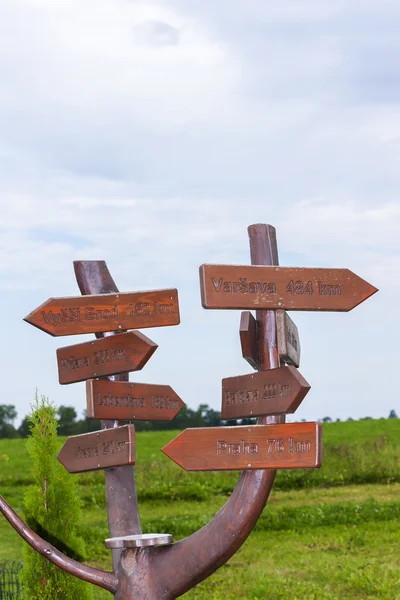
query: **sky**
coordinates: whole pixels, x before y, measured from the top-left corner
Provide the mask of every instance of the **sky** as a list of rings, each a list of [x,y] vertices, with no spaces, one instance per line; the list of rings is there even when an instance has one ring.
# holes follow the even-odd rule
[[[312,387],[293,419],[387,417],[391,409],[400,410],[395,375],[400,358],[398,314],[395,307],[400,293],[400,102],[400,4],[394,0],[219,0],[159,0],[2,0],[0,7],[0,285],[3,308],[0,313],[2,382],[0,403],[16,405],[20,419],[29,412],[36,388],[59,405],[74,406],[80,416],[85,407],[84,384],[58,385],[56,348],[92,339],[88,336],[53,338],[21,320],[49,297],[79,295],[71,262],[82,259],[105,259],[121,292],[177,287],[182,318],[180,326],[142,330],[160,346],[142,372],[131,373],[130,381],[170,384],[190,408],[203,403],[221,409],[221,379],[253,371],[242,357],[238,334],[241,311],[214,311],[201,308],[198,269],[202,263],[250,264],[247,225],[265,222],[276,226],[281,266],[349,268],[381,291],[349,313],[291,312],[299,331],[302,350],[300,370]]]

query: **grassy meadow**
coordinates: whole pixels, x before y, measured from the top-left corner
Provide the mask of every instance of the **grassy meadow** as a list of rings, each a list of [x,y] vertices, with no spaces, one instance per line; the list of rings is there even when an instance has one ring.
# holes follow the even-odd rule
[[[400,600],[400,419],[355,421],[323,424],[324,459],[322,469],[282,471],[278,473],[269,502],[250,537],[236,555],[210,578],[185,595],[188,600],[264,599],[320,600],[380,598],[390,600]],[[143,532],[172,533],[175,540],[185,537],[208,522],[228,498],[239,476],[236,472],[187,474],[161,453],[160,449],[179,432],[138,432],[136,478]],[[104,539],[108,536],[103,471],[78,475],[83,506],[82,532],[86,540],[87,562],[95,566],[110,569],[110,553],[104,546]],[[24,440],[0,440],[0,493],[22,517],[25,488],[32,481]],[[0,518],[0,559],[21,559],[23,542],[4,518]],[[110,594],[96,588],[95,600],[111,598]]]

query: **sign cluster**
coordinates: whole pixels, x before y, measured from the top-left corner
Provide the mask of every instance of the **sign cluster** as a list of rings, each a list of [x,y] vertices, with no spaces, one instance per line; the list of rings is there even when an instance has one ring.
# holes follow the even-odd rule
[[[87,414],[89,418],[109,420],[172,420],[184,406],[183,402],[170,386],[122,382],[98,378],[142,369],[158,347],[154,342],[139,331],[125,331],[134,327],[154,327],[176,325],[180,322],[177,289],[169,289],[144,292],[106,294],[64,298],[51,298],[26,317],[25,321],[54,336],[71,335],[90,333],[110,334],[95,340],[57,349],[57,359],[60,385],[86,381],[87,397]],[[124,425],[96,432],[68,437],[58,456],[59,460],[69,472],[74,473],[135,464],[135,429],[133,425]]]
[[[202,304],[206,309],[248,309],[241,314],[240,335],[243,356],[254,369],[258,370],[260,365],[257,321],[249,310],[273,310],[276,323],[276,343],[281,367],[240,376],[223,379],[221,415],[224,420],[294,413],[311,387],[297,369],[300,363],[300,345],[298,329],[285,310],[326,311],[349,311],[378,290],[347,269],[297,268],[274,266],[201,265],[200,270],[200,281]],[[321,424],[302,422],[276,424],[187,429],[163,448],[163,452],[188,471],[281,468],[313,468],[321,466]]]
[[[221,415],[223,420],[240,419],[294,413],[311,387],[298,370],[300,362],[300,343],[298,329],[285,310],[336,311],[349,311],[378,290],[347,269],[297,268],[274,266],[248,266],[202,265],[200,269],[200,283],[203,308],[226,309],[247,309],[241,314],[240,337],[243,356],[256,371],[246,375],[222,379]],[[172,420],[185,404],[169,386],[114,381],[100,378],[142,369],[157,348],[157,344],[141,333],[127,329],[178,325],[179,321],[178,295],[175,289],[146,292],[105,294],[50,299],[27,316],[26,321],[54,336],[115,332],[96,340],[62,348],[57,351],[60,384],[86,381],[87,417],[107,420]],[[187,471],[218,470],[315,468],[321,466],[321,424],[302,422],[276,424],[186,429],[161,450]],[[59,454],[59,459],[70,473],[135,464],[135,431],[133,425],[125,425],[92,433],[69,437]],[[273,310],[276,323],[276,341],[280,367],[261,371],[259,354],[264,347],[258,338],[258,323],[251,311]]]

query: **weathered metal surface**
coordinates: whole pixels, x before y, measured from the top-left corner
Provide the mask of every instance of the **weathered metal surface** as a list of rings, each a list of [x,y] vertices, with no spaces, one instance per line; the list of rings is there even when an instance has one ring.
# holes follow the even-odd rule
[[[105,573],[76,563],[64,555],[43,551],[49,546],[36,535],[33,542],[29,540],[30,531],[18,517],[14,521],[1,502],[0,508],[20,535],[37,550],[61,568],[114,593],[115,600],[160,600],[174,600],[216,571],[237,551],[249,535],[264,507],[272,487],[275,475],[275,470],[245,470],[227,503],[215,516],[209,524],[185,539],[173,544],[144,548],[112,549],[114,573]],[[114,536],[141,534],[132,467],[119,467],[106,470],[106,487],[110,534]],[[257,310],[258,346],[260,370],[279,367],[279,362],[276,343],[275,311]],[[79,261],[74,265],[82,294],[114,292],[118,291],[103,261]],[[278,260],[275,229],[268,225],[254,225],[249,227],[250,245],[253,264],[277,264]],[[284,415],[260,417],[258,423],[275,423],[284,421]],[[103,421],[103,427],[115,426],[115,421]],[[116,375],[113,380],[126,380],[127,375]]]
[[[87,407],[87,414],[89,418],[135,420],[157,420],[171,421],[183,407],[184,403],[170,386],[123,382],[113,382],[93,379],[87,381],[86,387]]]
[[[283,414],[294,413],[310,389],[310,385],[294,367],[288,366],[266,371],[222,379],[222,400],[221,415],[223,419],[232,419],[265,415]]]
[[[322,311],[349,311],[375,293],[377,289],[347,269],[274,267],[270,266],[202,265],[200,269],[200,278],[203,308],[216,309],[274,309]]]
[[[142,533],[139,514],[134,474],[134,467],[129,465],[109,469],[105,470],[105,481],[108,522],[110,537],[117,537],[123,535],[134,535]],[[118,293],[118,289],[104,261],[74,261],[74,267],[77,283],[82,294],[107,294]],[[114,570],[117,571],[121,555],[121,549],[114,549],[112,553],[112,562]],[[102,428],[111,428],[117,425],[123,425],[126,421],[101,420]],[[113,381],[128,381],[128,373],[107,377]],[[96,333],[97,338],[112,336],[112,333]]]
[[[131,465],[135,464],[135,430],[134,425],[129,424],[124,426],[104,430],[70,437],[66,440],[57,457],[61,464],[71,473],[77,473],[126,465]]]
[[[251,312],[246,311],[241,313],[240,329],[239,329],[242,352],[243,357],[254,369],[258,370],[258,357],[257,334],[257,323]]]
[[[233,470],[254,469],[276,469],[315,468],[321,466],[321,425],[317,423],[303,423],[207,428],[188,428],[180,434],[162,449],[165,454],[187,471]]]
[[[57,360],[60,385],[83,381],[90,378],[110,375],[142,369],[158,347],[153,341],[138,331],[132,331],[80,344],[64,347],[57,350]]]
[[[178,296],[176,289],[94,295],[77,297],[53,298],[48,300],[25,317],[25,321],[54,336],[58,336],[115,331],[130,329],[178,325],[180,321],[179,313]]]
[[[285,310],[277,310],[276,313],[277,338],[278,352],[281,360],[288,364],[298,368],[300,365],[300,357],[301,349],[298,328]]]
[[[168,534],[141,534],[143,535],[124,536],[113,538],[109,538],[105,540],[105,546],[110,549],[125,548],[135,548],[157,546],[171,544],[173,540],[172,535]]]

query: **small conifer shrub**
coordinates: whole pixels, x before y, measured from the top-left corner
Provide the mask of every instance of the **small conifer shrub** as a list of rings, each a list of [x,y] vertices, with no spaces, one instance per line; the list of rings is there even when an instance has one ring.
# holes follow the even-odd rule
[[[79,535],[79,524],[81,504],[77,491],[77,479],[66,471],[56,458],[58,450],[56,408],[44,395],[39,398],[36,391],[34,404],[29,418],[31,434],[27,441],[27,446],[34,482],[27,490],[25,496],[25,519],[30,528],[63,553],[79,561],[84,559],[85,550],[83,540]],[[24,549],[24,566],[21,572],[25,600],[93,600],[92,586],[66,573],[51,563],[25,544]]]

